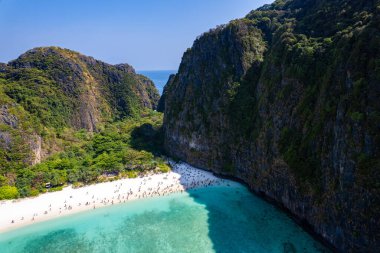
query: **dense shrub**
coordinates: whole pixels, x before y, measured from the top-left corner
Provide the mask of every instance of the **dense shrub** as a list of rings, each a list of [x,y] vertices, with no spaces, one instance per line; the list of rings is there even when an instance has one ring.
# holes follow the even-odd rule
[[[49,191],[59,190],[67,183],[81,185],[99,181],[103,181],[116,176],[129,177],[134,177],[146,171],[168,172],[170,169],[162,157],[162,138],[161,129],[163,114],[148,110],[139,115],[112,122],[99,126],[99,132],[91,133],[83,129],[78,131],[69,128],[62,130],[58,140],[63,144],[63,150],[50,156],[41,163],[34,166],[29,166],[24,162],[16,162],[30,154],[24,152],[22,148],[27,145],[27,139],[23,138],[20,132],[16,131],[12,137],[14,141],[19,139],[18,150],[0,148],[0,185],[1,189],[0,198],[5,199],[30,196],[35,196],[47,190],[46,186],[51,187]],[[44,136],[47,143],[51,135]],[[54,134],[54,141],[57,142],[57,138]]]
[[[14,199],[19,197],[19,193],[17,188],[13,186],[1,186],[0,189],[0,200],[9,199]]]

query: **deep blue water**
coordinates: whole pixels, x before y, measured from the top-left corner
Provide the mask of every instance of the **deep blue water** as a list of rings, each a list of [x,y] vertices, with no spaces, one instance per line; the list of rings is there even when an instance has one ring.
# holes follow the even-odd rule
[[[160,95],[162,94],[164,86],[165,86],[171,74],[176,74],[177,71],[175,70],[161,70],[159,71],[138,71],[138,73],[146,76],[152,80],[155,84],[160,93]]]
[[[140,200],[124,204],[98,209],[37,224],[0,235],[0,253],[28,253],[47,252],[51,253],[72,252],[104,252],[179,253],[186,252],[205,253],[209,252],[232,253],[248,252],[257,253],[303,253],[328,252],[325,248],[307,234],[286,215],[267,203],[253,195],[243,186],[234,183],[229,186],[218,186],[189,191],[185,193],[175,194],[163,197]]]

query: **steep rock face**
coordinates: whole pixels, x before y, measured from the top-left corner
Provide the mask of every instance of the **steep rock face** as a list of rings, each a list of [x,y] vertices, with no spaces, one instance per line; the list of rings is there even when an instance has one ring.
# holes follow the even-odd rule
[[[166,89],[171,86],[175,79],[176,74],[171,74],[173,75],[170,75],[168,80],[163,90],[163,92],[158,103],[157,107],[157,111],[162,112],[166,111],[165,110],[165,102],[168,90]]]
[[[7,66],[5,63],[0,63],[0,71],[5,71],[5,70]]]
[[[380,104],[378,100],[380,93],[380,1],[363,1],[339,0],[331,1],[286,1],[278,1],[252,12],[244,20],[237,20],[213,30],[197,39],[192,48],[185,53],[178,73],[172,82],[166,87],[164,127],[165,133],[165,148],[169,154],[197,166],[242,179],[255,191],[264,194],[290,210],[293,214],[307,223],[318,233],[342,252],[372,252],[379,248],[380,206],[380,162],[379,158],[380,136]]]
[[[17,59],[9,63],[10,69],[8,78],[17,82],[17,74],[21,75],[21,78],[24,78],[23,72],[29,70],[36,71],[42,71],[41,75],[45,77],[51,81],[50,86],[52,86],[64,95],[61,100],[65,100],[69,108],[66,116],[70,123],[69,125],[78,129],[83,128],[95,132],[97,124],[113,118],[121,118],[135,113],[140,109],[144,107],[155,108],[158,102],[159,96],[152,82],[144,76],[137,75],[132,67],[127,64],[121,64],[113,66],[75,52],[55,47],[48,48],[36,48],[29,51],[22,55]]]
[[[91,132],[96,131],[98,127],[110,121],[136,115],[145,108],[155,109],[159,99],[159,94],[152,81],[144,76],[136,74],[135,70],[128,64],[111,65],[80,54],[73,51],[56,47],[32,49],[22,55],[17,59],[6,64],[0,64],[0,161],[1,167],[0,172],[11,170],[6,166],[15,167],[24,167],[29,164],[36,164],[49,155],[61,150],[65,144],[60,135],[68,129],[73,131],[83,129]]]
[[[142,99],[142,103],[144,107],[152,109],[157,109],[160,96],[152,80],[142,75],[137,75],[137,77],[142,84],[145,84],[141,86],[138,86],[138,96]]]

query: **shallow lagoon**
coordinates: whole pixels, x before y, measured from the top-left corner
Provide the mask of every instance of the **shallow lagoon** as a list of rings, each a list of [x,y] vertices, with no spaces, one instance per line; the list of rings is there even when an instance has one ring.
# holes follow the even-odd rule
[[[233,182],[230,186],[216,186],[198,189],[179,194],[174,194],[164,197],[146,199],[94,210],[36,224],[6,233],[0,235],[0,253],[34,252],[158,252],[255,252],[259,253],[280,252],[328,252],[325,248],[307,234],[286,215],[264,201],[251,194],[244,186]]]

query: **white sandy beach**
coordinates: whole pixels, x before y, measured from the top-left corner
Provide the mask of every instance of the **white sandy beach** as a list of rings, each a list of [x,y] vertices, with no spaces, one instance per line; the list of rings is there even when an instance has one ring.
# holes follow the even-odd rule
[[[46,193],[34,198],[30,198],[11,201],[2,201],[0,205],[0,233],[31,224],[83,211],[94,209],[138,199],[165,195],[176,192],[180,192],[188,189],[213,185],[228,184],[227,180],[222,179],[215,177],[212,173],[197,169],[181,162],[180,164],[172,164],[173,169],[170,173],[158,174],[131,179],[124,179],[116,181],[97,184],[75,189],[70,186],[65,188],[59,192]]]

